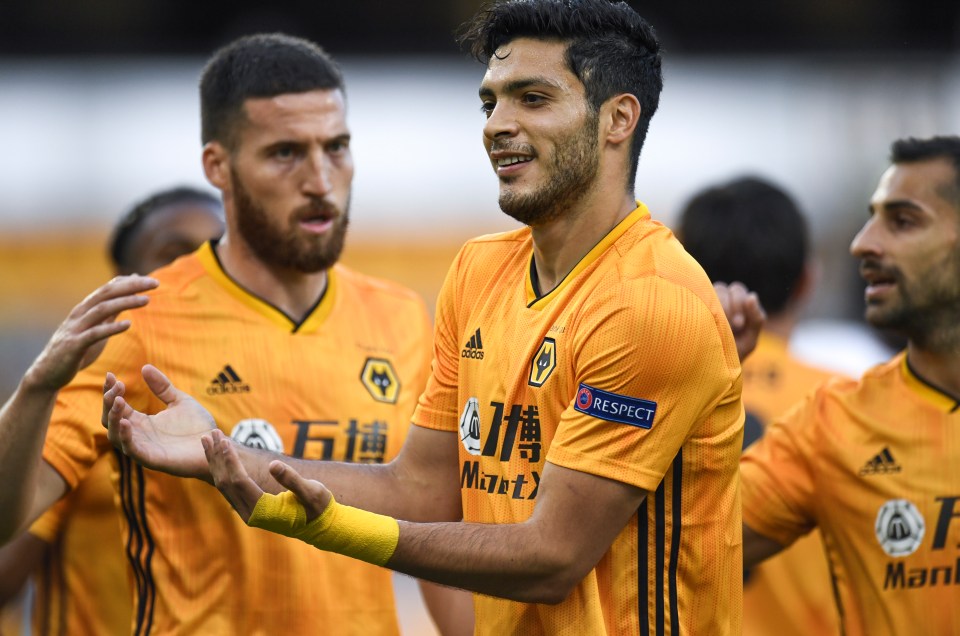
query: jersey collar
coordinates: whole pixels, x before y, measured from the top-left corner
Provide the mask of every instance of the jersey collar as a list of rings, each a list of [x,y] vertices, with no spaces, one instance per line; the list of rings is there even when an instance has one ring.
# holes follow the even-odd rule
[[[960,408],[960,400],[925,380],[914,371],[909,362],[907,354],[903,352],[901,363],[901,373],[908,388],[941,410],[951,413],[957,412]]]
[[[637,207],[604,236],[549,293],[538,297],[533,281],[534,263],[532,252],[530,258],[530,264],[526,276],[525,283],[527,307],[532,309],[539,310],[543,308],[554,298],[559,295],[566,286],[584,270],[592,264],[618,239],[628,230],[641,220],[650,218],[649,209],[641,202],[637,200]]]
[[[302,321],[298,322],[269,302],[246,289],[225,271],[215,251],[216,240],[211,240],[200,247],[196,255],[208,275],[230,295],[253,311],[259,314],[280,328],[296,333],[309,333],[317,330],[330,314],[337,296],[338,278],[333,267],[327,270],[327,283],[324,291]]]

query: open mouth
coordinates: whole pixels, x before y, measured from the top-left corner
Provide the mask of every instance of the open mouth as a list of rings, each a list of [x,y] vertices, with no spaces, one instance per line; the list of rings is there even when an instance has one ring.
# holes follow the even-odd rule
[[[309,212],[301,216],[298,221],[300,227],[310,232],[317,233],[321,233],[325,232],[332,226],[336,216],[332,210],[328,209],[317,209]]]

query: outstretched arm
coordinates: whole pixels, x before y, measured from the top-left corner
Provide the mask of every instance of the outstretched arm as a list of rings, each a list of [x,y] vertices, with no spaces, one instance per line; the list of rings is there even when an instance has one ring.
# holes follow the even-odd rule
[[[248,524],[302,539],[313,545],[380,565],[430,581],[523,602],[557,603],[563,600],[583,577],[595,566],[646,496],[646,492],[630,485],[547,463],[540,484],[540,493],[532,516],[525,522],[513,524],[448,523],[419,523],[402,521],[356,509],[334,500],[329,490],[318,481],[306,479],[285,463],[276,460],[268,466],[273,477],[291,492],[278,497],[265,494],[246,473],[233,444],[217,431],[202,439],[216,485]]]
[[[67,487],[54,469],[40,459],[49,419],[54,408],[57,392],[69,382],[79,370],[96,359],[108,338],[129,328],[129,320],[114,321],[119,312],[144,306],[149,299],[139,294],[157,286],[155,279],[140,276],[116,277],[93,292],[72,310],[26,373],[15,392],[0,410],[0,483],[6,484],[0,491],[0,543],[4,542],[63,494]]]
[[[323,481],[342,502],[403,519],[420,521],[461,520],[457,453],[458,441],[455,434],[412,426],[401,452],[393,462],[381,465],[297,459],[240,445],[224,437],[224,442],[232,445],[235,454],[244,467],[244,473],[261,492],[277,493],[284,490],[268,469],[272,461],[281,459],[307,477]],[[132,408],[123,398],[125,386],[111,375],[106,378],[102,423],[108,428],[111,442],[123,452],[149,468],[180,476],[193,477],[214,483],[201,441],[202,437],[218,429],[212,417],[196,400],[178,389],[155,367],[147,365],[143,370],[143,376],[149,388],[167,407],[158,414],[147,415]]]

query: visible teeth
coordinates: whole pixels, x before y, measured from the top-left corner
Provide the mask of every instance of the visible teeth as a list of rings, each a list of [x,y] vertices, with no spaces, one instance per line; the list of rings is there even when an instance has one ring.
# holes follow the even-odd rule
[[[531,161],[532,157],[526,157],[512,156],[514,157],[501,158],[497,160],[497,166],[502,167],[512,165],[518,163]]]

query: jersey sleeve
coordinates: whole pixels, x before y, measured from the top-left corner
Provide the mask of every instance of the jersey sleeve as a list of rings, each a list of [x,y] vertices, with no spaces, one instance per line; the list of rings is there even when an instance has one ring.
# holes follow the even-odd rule
[[[733,340],[728,328],[702,298],[682,285],[653,276],[620,284],[584,311],[584,317],[576,327],[575,396],[561,417],[561,422],[547,457],[551,463],[627,483],[653,492],[698,422],[710,421],[718,404],[724,403],[725,426],[720,422],[715,435],[738,435],[743,410],[739,400],[739,365],[731,351]],[[697,434],[706,436],[710,433],[701,430]]]
[[[763,436],[747,450],[741,459],[742,498],[744,523],[757,532],[786,546],[813,529],[815,525],[815,478],[811,464],[814,447],[818,391],[809,396],[766,429]]]
[[[414,413],[413,423],[429,429],[452,431],[457,429],[457,412],[459,357],[457,342],[459,331],[457,318],[459,274],[464,252],[463,248],[448,271],[437,301],[434,331],[432,368],[424,392]]]
[[[80,371],[70,384],[59,391],[46,436],[42,457],[61,475],[71,490],[77,486],[98,458],[112,449],[101,421],[103,384],[107,371],[114,373],[127,387],[127,401],[136,404],[138,394],[146,391],[139,371],[145,363],[142,344],[135,328],[139,321],[135,312],[128,316],[132,323],[130,329],[109,339],[102,353],[93,364]]]

